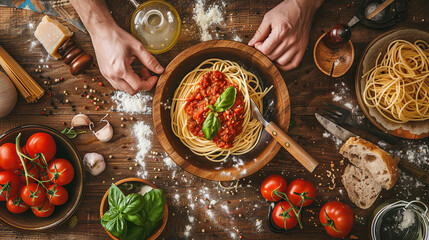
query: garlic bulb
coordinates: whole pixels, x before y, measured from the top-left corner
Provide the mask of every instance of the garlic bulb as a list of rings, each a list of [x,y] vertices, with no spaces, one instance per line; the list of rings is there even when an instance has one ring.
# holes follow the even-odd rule
[[[12,110],[15,106],[17,99],[17,92],[14,85],[13,84],[7,75],[2,72],[0,72],[0,103],[1,101],[0,108],[0,118],[7,116]]]
[[[94,153],[88,153],[84,155],[83,161],[85,168],[85,170],[91,174],[91,175],[96,176],[100,174],[105,170],[106,166],[106,164],[103,156],[97,153],[93,152]]]

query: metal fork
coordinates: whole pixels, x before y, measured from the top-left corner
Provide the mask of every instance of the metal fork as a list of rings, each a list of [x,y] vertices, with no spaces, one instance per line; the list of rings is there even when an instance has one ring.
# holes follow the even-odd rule
[[[329,110],[325,109],[323,110],[325,114],[329,117],[335,122],[341,125],[346,124],[369,133],[376,136],[381,139],[384,140],[390,144],[395,145],[399,140],[399,139],[384,132],[374,129],[365,127],[365,126],[360,125],[352,119],[352,115],[350,111],[344,108],[324,102],[323,103],[331,109]]]

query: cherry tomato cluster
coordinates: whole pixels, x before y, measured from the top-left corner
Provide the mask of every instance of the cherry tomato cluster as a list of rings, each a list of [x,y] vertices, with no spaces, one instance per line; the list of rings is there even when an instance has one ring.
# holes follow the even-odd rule
[[[303,179],[297,179],[293,181],[288,185],[286,179],[279,175],[269,175],[263,182],[261,186],[261,191],[262,195],[267,201],[278,202],[274,208],[272,214],[272,218],[275,224],[279,227],[287,230],[295,227],[299,223],[301,230],[302,228],[302,224],[300,218],[301,209],[311,204],[314,200],[316,196],[316,188],[312,183]]]
[[[301,216],[300,214],[303,207],[309,206],[315,199],[316,195],[316,188],[312,183],[303,179],[297,179],[287,184],[287,181],[281,175],[269,175],[263,182],[261,186],[261,191],[262,195],[267,201],[276,202],[277,203],[272,212],[271,217],[274,223],[279,227],[283,229],[288,230],[295,227],[299,223],[302,230]],[[325,204],[322,208],[319,214],[320,221],[325,228],[327,233],[334,237],[341,238],[347,236],[351,230],[353,225],[353,212],[347,205],[337,201],[332,201]]]
[[[13,213],[21,213],[25,212],[30,208],[35,215],[39,217],[48,217],[54,212],[55,206],[65,204],[68,199],[68,193],[64,186],[70,183],[74,177],[74,169],[72,165],[68,160],[60,158],[54,158],[57,150],[55,141],[51,135],[41,132],[33,134],[22,148],[20,146],[20,138],[21,134],[18,135],[15,143],[6,143],[0,146],[0,201],[6,201],[6,205],[8,210]]]

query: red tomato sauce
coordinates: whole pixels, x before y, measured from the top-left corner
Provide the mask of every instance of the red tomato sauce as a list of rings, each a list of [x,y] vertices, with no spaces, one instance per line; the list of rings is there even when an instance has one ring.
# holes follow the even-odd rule
[[[218,114],[221,124],[220,130],[219,131],[212,140],[219,148],[227,149],[232,147],[234,139],[242,132],[244,117],[244,98],[238,87],[228,82],[220,71],[213,71],[205,74],[197,85],[196,89],[188,95],[185,110],[188,116],[188,128],[193,135],[204,138],[204,135],[202,129],[203,124],[210,110],[207,105],[214,105],[219,96],[229,87],[234,86],[237,90],[236,100],[233,106],[229,109],[219,113]]]

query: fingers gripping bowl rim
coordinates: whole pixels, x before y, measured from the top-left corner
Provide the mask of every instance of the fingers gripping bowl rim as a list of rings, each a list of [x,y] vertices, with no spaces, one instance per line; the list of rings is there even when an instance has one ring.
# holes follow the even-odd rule
[[[75,172],[75,176],[72,182],[64,186],[68,190],[69,198],[65,204],[57,207],[53,214],[49,217],[43,218],[36,217],[30,210],[21,214],[15,214],[11,213],[6,209],[6,205],[0,204],[0,222],[7,226],[18,230],[31,231],[43,231],[57,227],[67,221],[74,213],[77,209],[83,197],[84,185],[84,172],[81,157],[77,149],[70,140],[58,131],[50,127],[39,125],[23,125],[8,131],[0,136],[0,145],[1,145],[7,142],[15,142],[16,137],[20,132],[22,135],[21,140],[21,144],[25,143],[28,138],[33,134],[39,132],[44,132],[50,134],[54,139],[57,146],[57,152],[55,156],[65,158],[72,164]]]
[[[187,171],[199,177],[217,181],[228,181],[245,177],[259,170],[273,158],[281,147],[267,132],[263,131],[260,140],[255,148],[249,153],[235,157],[241,159],[242,163],[238,166],[230,160],[235,156],[231,156],[223,163],[212,163],[203,157],[193,154],[173,133],[171,126],[170,107],[174,92],[184,76],[205,60],[212,58],[219,58],[236,62],[257,76],[264,88],[273,85],[273,89],[264,97],[264,117],[275,122],[284,130],[288,129],[290,118],[290,104],[288,90],[280,73],[272,62],[259,51],[242,43],[224,40],[214,40],[201,43],[187,49],[173,59],[167,67],[157,84],[153,104],[153,116],[156,133],[161,144],[171,158],[180,166]]]

